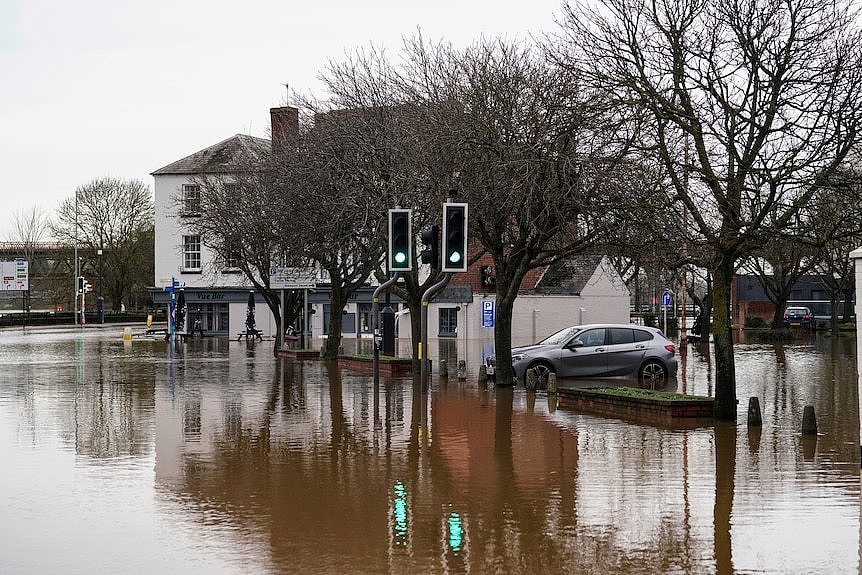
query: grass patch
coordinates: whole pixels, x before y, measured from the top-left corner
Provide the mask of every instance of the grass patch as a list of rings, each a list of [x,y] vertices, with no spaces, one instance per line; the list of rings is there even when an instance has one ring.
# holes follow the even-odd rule
[[[587,388],[583,391],[597,392],[606,395],[631,398],[640,398],[664,400],[677,400],[691,401],[714,400],[710,397],[690,395],[664,391],[640,389],[629,387],[599,387],[595,388]]]
[[[390,356],[381,354],[378,359],[382,362],[403,361],[407,361],[411,358],[398,357]],[[346,359],[369,360],[373,360],[373,354],[353,354],[355,355],[343,356]]]

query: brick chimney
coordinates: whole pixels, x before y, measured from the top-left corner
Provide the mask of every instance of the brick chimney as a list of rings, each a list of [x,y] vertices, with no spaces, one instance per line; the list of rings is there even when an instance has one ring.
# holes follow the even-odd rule
[[[281,152],[291,148],[298,140],[299,131],[298,120],[298,109],[293,107],[278,107],[270,109],[271,119],[271,144],[273,152]]]

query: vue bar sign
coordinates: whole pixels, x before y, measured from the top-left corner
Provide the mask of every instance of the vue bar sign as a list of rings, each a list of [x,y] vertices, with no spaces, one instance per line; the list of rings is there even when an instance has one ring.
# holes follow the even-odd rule
[[[490,300],[483,300],[482,303],[482,328],[494,328],[494,301]]]
[[[28,262],[25,260],[17,260],[13,261],[8,261],[0,262],[0,281],[3,281],[0,285],[0,291],[25,291],[29,290],[28,268]]]

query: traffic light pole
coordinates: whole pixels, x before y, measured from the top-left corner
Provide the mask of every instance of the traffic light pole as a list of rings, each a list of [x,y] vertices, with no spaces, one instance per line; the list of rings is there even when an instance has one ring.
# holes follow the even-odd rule
[[[391,278],[377,287],[373,293],[372,306],[373,338],[374,345],[373,348],[373,382],[375,385],[379,384],[379,354],[381,341],[380,340],[380,294],[385,291],[396,282],[399,276],[399,272],[395,272]]]
[[[428,288],[423,294],[421,300],[421,310],[420,343],[419,351],[420,357],[420,380],[423,392],[427,391],[429,371],[428,366],[429,355],[428,344],[428,306],[433,296],[445,287],[448,283],[452,273],[444,273],[442,280]]]

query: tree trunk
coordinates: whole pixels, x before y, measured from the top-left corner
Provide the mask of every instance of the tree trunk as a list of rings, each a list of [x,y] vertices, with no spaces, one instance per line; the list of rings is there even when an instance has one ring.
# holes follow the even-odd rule
[[[736,421],[737,402],[735,384],[735,368],[733,346],[733,336],[731,312],[731,284],[733,276],[733,256],[723,254],[713,266],[712,273],[714,281],[713,288],[713,308],[714,330],[713,336],[716,362],[715,411],[715,417],[720,420]]]
[[[779,307],[779,305],[775,303],[775,308],[773,314],[773,318],[771,324],[772,329],[776,330],[784,327],[783,323],[784,313],[784,307]]]
[[[514,302],[514,297],[510,298],[505,297],[496,301],[497,307],[495,321],[495,329],[494,333],[495,343],[496,377],[497,386],[515,385],[512,363],[512,317]]]
[[[336,359],[341,345],[343,320],[343,314],[347,301],[347,294],[333,286],[331,302],[331,311],[327,338],[324,351],[324,359],[328,360],[332,360]]]
[[[839,295],[840,291],[837,291],[830,294],[830,328],[833,335],[837,335],[839,331]],[[813,327],[816,327],[816,322],[813,309],[812,310],[811,322]]]
[[[281,321],[281,304],[278,292],[273,290],[263,290],[261,293],[274,318],[275,324],[275,340],[273,354],[277,357],[283,346],[283,339],[284,335],[280,329]]]

